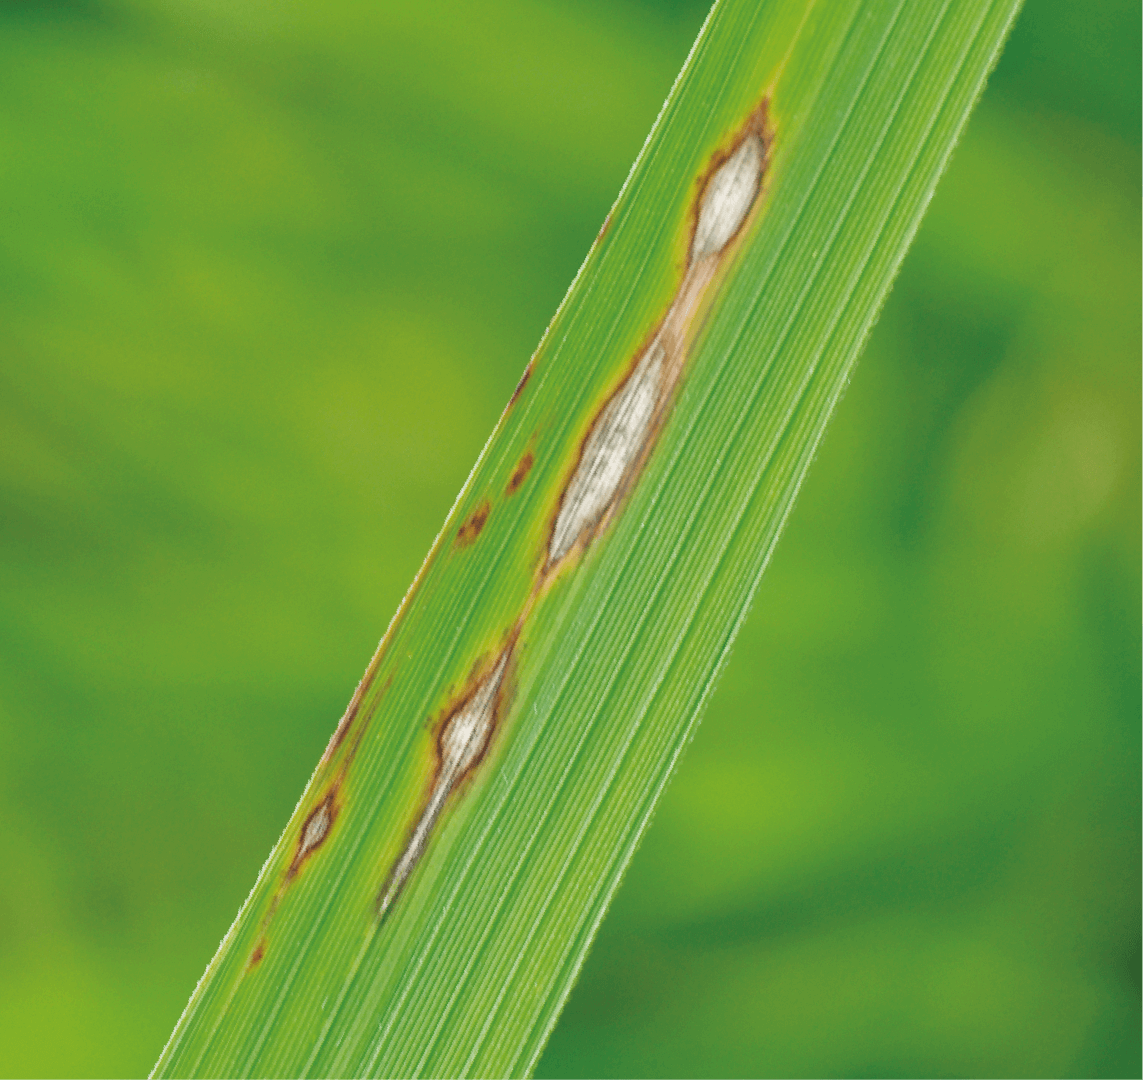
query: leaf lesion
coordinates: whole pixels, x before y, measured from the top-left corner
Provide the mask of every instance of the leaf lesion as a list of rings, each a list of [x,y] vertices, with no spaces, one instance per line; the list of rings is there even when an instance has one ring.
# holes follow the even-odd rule
[[[690,237],[685,270],[675,294],[646,345],[637,353],[629,372],[596,413],[581,443],[579,454],[561,494],[549,537],[545,574],[551,575],[572,552],[585,547],[601,532],[641,472],[675,398],[698,323],[719,275],[760,201],[774,137],[768,122],[768,99],[763,99],[699,177],[690,215]]]
[[[698,320],[722,266],[730,258],[760,199],[770,154],[772,134],[767,124],[768,100],[763,100],[711,161],[698,180],[690,216],[687,264],[675,294],[647,342],[634,356],[629,372],[598,409],[581,440],[579,453],[553,509],[544,554],[535,572],[533,584],[498,654],[478,662],[463,692],[444,709],[436,734],[436,766],[401,853],[389,869],[376,901],[376,912],[382,920],[397,901],[426,850],[451,794],[482,762],[508,706],[508,677],[517,645],[537,601],[560,570],[601,533],[641,473],[676,394]],[[477,539],[490,514],[490,503],[484,499],[462,524],[455,540],[459,548]],[[505,490],[508,496],[520,488],[536,460],[530,448],[517,463]],[[512,401],[520,394],[532,370],[531,362]]]

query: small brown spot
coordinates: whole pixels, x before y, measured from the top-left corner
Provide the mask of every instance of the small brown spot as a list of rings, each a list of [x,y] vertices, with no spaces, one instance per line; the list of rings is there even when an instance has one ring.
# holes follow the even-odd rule
[[[602,241],[609,229],[612,221],[612,212],[609,212],[605,218],[605,220],[597,236],[596,242],[597,244]]]
[[[461,527],[457,535],[456,543],[458,547],[466,547],[476,540],[483,528],[490,514],[490,504],[486,499],[477,507]]]
[[[519,398],[529,380],[532,373],[535,361],[533,357],[528,364],[513,393],[508,404],[507,409],[511,409]]]
[[[323,762],[329,760],[340,746],[348,732],[356,716],[368,682],[364,678],[359,685],[345,713],[339,723],[331,739],[323,756]]]
[[[506,494],[511,495],[515,493],[520,487],[534,464],[534,456],[531,451],[527,451],[519,461],[507,485]]]
[[[247,970],[251,970],[257,966],[263,958],[265,953],[265,939],[261,939],[252,953],[247,966]]]

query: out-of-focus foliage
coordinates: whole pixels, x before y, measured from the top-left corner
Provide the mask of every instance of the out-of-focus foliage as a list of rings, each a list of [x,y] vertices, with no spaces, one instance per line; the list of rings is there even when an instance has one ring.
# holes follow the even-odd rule
[[[605,213],[703,17],[699,5],[120,3],[7,4],[0,11],[0,821],[7,851],[0,883],[0,1073],[98,1075],[146,1072],[287,816],[373,648]],[[714,701],[629,875],[540,1068],[541,1074],[1134,1075],[1139,1064],[1139,7],[1031,1],[942,185],[813,471]]]

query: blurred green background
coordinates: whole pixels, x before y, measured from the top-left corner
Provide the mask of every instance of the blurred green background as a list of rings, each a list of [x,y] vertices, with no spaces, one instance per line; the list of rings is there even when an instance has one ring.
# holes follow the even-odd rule
[[[304,3],[299,0],[94,0],[0,5],[0,1038],[4,1076],[145,1074],[283,826],[390,617],[615,196],[706,13],[701,1]],[[1140,11],[1136,1],[1031,0],[954,159],[818,458],[707,716],[642,846],[540,1066],[540,1075],[1140,1076]]]

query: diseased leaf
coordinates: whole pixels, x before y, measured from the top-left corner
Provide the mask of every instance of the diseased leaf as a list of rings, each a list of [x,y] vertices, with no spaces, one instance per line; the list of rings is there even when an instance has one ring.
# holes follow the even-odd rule
[[[1016,10],[1016,0],[905,3],[726,0],[714,9],[618,200],[387,633],[292,818],[164,1051],[156,1075],[490,1075],[528,1073],[534,1066],[614,891],[725,658],[829,416]]]

